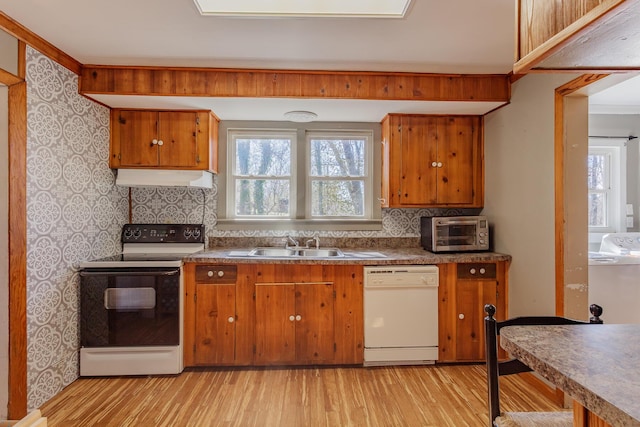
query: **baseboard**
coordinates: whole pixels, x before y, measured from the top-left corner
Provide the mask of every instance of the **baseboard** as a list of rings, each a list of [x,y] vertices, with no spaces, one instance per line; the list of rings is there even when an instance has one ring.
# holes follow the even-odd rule
[[[561,407],[564,407],[564,392],[560,389],[549,384],[545,382],[532,373],[528,372],[526,373],[520,374],[520,377],[537,391]]]

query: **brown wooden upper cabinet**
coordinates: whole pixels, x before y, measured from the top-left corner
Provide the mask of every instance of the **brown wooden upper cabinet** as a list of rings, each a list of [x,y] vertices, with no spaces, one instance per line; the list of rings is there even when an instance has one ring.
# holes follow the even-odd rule
[[[483,185],[483,137],[481,116],[446,116],[389,114],[383,119],[382,126],[383,141],[382,148],[382,173],[381,202],[384,207],[482,207],[484,198]]]
[[[111,113],[111,131],[110,168],[156,168],[206,170],[217,173],[217,152],[218,120],[212,112],[203,110],[193,111],[170,111],[113,109]]]

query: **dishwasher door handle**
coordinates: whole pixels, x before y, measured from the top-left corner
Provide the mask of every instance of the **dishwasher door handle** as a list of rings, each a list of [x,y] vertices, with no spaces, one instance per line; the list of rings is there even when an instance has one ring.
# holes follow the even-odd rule
[[[409,289],[436,289],[439,287],[438,284],[411,285],[403,284],[376,284],[368,283],[364,285],[364,289],[392,289],[396,290]]]

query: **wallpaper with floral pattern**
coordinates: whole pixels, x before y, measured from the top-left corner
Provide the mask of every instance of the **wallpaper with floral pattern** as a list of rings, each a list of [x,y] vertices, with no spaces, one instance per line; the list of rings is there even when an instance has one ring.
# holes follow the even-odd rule
[[[114,186],[114,173],[108,168],[109,145],[109,109],[78,94],[78,79],[76,75],[35,50],[27,48],[27,93],[27,289],[28,403],[29,409],[37,408],[78,377],[79,315],[79,280],[77,269],[79,262],[118,253],[121,226],[128,220],[128,190]]]

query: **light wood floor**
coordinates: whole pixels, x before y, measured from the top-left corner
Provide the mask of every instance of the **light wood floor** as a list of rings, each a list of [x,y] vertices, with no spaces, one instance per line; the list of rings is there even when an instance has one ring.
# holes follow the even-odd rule
[[[43,416],[48,417],[49,426],[261,426],[340,426],[488,426],[485,367],[481,365],[446,365],[415,367],[391,367],[301,368],[189,369],[177,376],[105,378],[83,378],[74,382],[42,407]],[[555,404],[530,390],[522,380],[514,376],[501,378],[502,410],[559,410]]]

